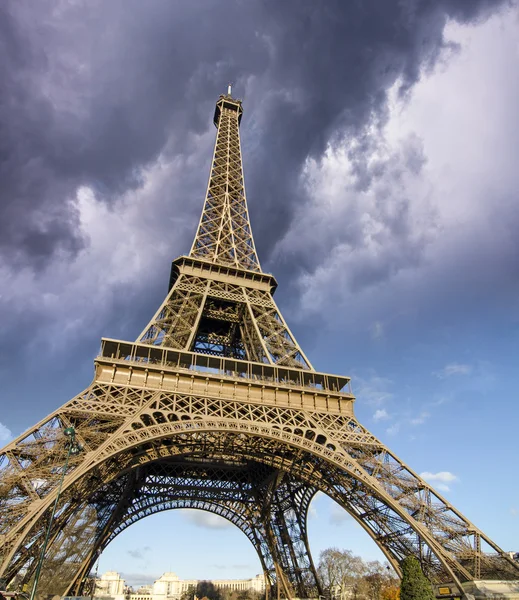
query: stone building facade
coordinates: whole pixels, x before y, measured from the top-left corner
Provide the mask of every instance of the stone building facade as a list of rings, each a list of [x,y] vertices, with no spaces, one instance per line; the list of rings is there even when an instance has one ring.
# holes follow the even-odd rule
[[[202,580],[182,580],[174,573],[165,573],[150,586],[141,586],[136,592],[128,591],[125,581],[121,578],[120,574],[114,571],[105,572],[96,582],[94,598],[106,600],[179,600],[182,594],[188,590],[190,586],[195,586]],[[210,580],[214,586],[222,590],[241,591],[251,590],[262,594],[265,590],[265,581],[263,575],[257,575],[253,578],[240,580],[232,579]]]

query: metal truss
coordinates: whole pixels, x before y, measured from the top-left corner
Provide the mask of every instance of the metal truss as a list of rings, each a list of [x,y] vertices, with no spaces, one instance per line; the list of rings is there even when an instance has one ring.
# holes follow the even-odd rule
[[[310,551],[307,533],[307,518],[310,502],[318,490],[313,487],[292,479],[286,472],[278,471],[270,479],[258,500],[266,527],[267,544],[271,544],[271,551],[276,562],[275,568],[278,582],[287,597],[311,598],[318,597],[323,592]]]
[[[246,200],[240,144],[239,125],[242,114],[241,102],[229,96],[221,96],[217,102],[214,121],[218,130],[204,207],[190,255],[199,258],[225,265],[255,271],[261,271],[250,226]]]
[[[237,526],[248,538],[254,546],[260,558],[263,570],[267,574],[267,564],[272,562],[269,556],[264,556],[263,552],[265,547],[260,526],[253,517],[256,513],[252,492],[255,482],[268,476],[268,468],[262,465],[253,465],[236,461],[215,462],[209,465],[203,461],[169,458],[141,466],[121,476],[125,483],[117,487],[120,492],[113,501],[113,484],[104,485],[97,494],[94,501],[97,505],[110,504],[111,514],[99,528],[96,539],[69,591],[79,592],[84,579],[103,550],[114,538],[132,524],[145,517],[162,511],[180,508],[200,509],[219,515]]]
[[[356,420],[348,378],[314,371],[273,301],[276,279],[260,270],[249,225],[244,192],[238,127],[242,112],[241,103],[225,95],[219,99],[215,116],[218,133],[205,207],[191,254],[173,261],[170,290],[164,302],[135,343],[103,338],[100,355],[95,360],[95,378],[89,387],[0,451],[0,576],[10,580],[20,574],[30,582],[41,549],[67,454],[65,429],[72,426],[85,452],[71,457],[50,534],[40,586],[41,594],[80,593],[83,581],[99,553],[126,527],[152,513],[178,508],[199,508],[223,516],[242,530],[258,553],[270,590],[288,598],[313,598],[322,592],[308,544],[306,522],[310,501],[318,490],[335,500],[367,531],[399,574],[401,559],[414,554],[433,582],[458,586],[479,579],[519,580],[519,565]]]
[[[296,492],[290,500],[287,496],[290,484],[286,475],[258,463],[236,461],[212,462],[170,458],[143,465],[122,476],[124,483],[110,484],[102,487],[91,500],[99,511],[104,505],[111,505],[111,513],[102,526],[98,526],[98,533],[75,578],[67,591],[67,595],[80,593],[85,578],[104,549],[114,538],[132,524],[145,517],[162,511],[183,508],[200,509],[223,517],[238,527],[247,537],[256,549],[266,578],[273,590],[278,584],[284,587],[293,579],[299,581],[298,591],[308,595],[308,591],[318,589],[317,576],[309,550],[306,529],[307,511],[315,490],[293,482]],[[266,511],[265,490],[277,498],[275,511]],[[114,503],[114,490],[118,490],[117,498]],[[283,517],[289,511],[289,518]]]
[[[249,274],[187,257],[182,257],[173,262],[172,286],[168,295],[156,314],[137,339],[146,344],[181,349],[215,356],[230,357],[248,361],[307,369],[311,369],[311,363],[304,354],[284,320],[272,296],[277,284],[272,276],[261,274]]]

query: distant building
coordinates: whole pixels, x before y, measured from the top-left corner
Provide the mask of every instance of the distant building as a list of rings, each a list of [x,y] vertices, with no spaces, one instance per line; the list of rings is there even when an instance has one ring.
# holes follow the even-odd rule
[[[122,598],[124,594],[125,582],[116,571],[108,571],[101,576],[101,578],[97,579],[95,583],[95,597],[110,597],[114,598],[118,597]]]
[[[261,593],[265,591],[265,580],[263,575],[257,575],[253,578],[244,580],[211,580],[215,587],[221,589],[229,589],[233,591],[241,591],[252,590]]]
[[[178,576],[174,573],[169,572],[162,575],[159,579],[155,581],[152,587],[152,596],[151,600],[167,600],[180,598],[183,592],[187,591],[190,586],[196,586],[199,580],[180,580]]]
[[[95,583],[95,598],[110,600],[179,600],[182,594],[188,590],[190,586],[196,587],[201,580],[182,580],[174,573],[169,572],[164,574],[151,585],[140,586],[136,592],[130,592],[120,574],[114,571],[104,573]],[[242,591],[251,590],[261,593],[265,591],[265,581],[263,575],[257,575],[253,578],[240,580],[231,579],[219,580],[210,580],[214,586],[220,589],[227,589],[233,591]]]

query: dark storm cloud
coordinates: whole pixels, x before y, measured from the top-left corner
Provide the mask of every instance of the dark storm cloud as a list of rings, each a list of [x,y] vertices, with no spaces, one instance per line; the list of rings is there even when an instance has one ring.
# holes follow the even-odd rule
[[[303,193],[296,183],[306,157],[320,155],[328,142],[351,132],[359,133],[369,123],[384,121],[387,89],[400,77],[403,93],[418,79],[421,67],[433,65],[444,45],[443,30],[448,17],[464,22],[485,17],[504,2],[485,0],[466,2],[451,0],[344,2],[285,1],[225,2],[188,3],[121,1],[100,2],[0,4],[0,103],[0,246],[7,261],[39,267],[57,252],[75,254],[88,243],[79,229],[74,199],[78,185],[90,185],[105,202],[112,202],[122,191],[141,185],[143,169],[165,151],[171,156],[185,152],[190,133],[207,130],[214,100],[229,80],[237,81],[236,94],[246,96],[244,138],[247,182],[255,233],[261,256],[265,259],[273,245],[286,230]],[[355,160],[362,175],[362,147]],[[207,164],[195,166],[206,179]]]
[[[260,116],[263,140],[256,155],[249,158],[248,181],[249,198],[262,200],[251,204],[257,243],[262,256],[267,255],[273,244],[284,232],[290,223],[295,206],[301,203],[304,192],[297,184],[302,165],[308,156],[320,156],[329,141],[339,140],[347,134],[361,136],[367,124],[383,123],[386,115],[386,92],[397,80],[401,79],[401,92],[405,93],[419,78],[421,68],[432,67],[444,46],[443,29],[449,17],[465,22],[486,15],[501,2],[346,2],[272,2],[267,3],[265,25],[272,50],[271,61],[267,75],[268,88],[274,92]],[[356,167],[359,187],[367,186],[368,173],[363,160],[363,150],[369,150],[359,145],[351,158]],[[262,93],[260,88],[255,97],[260,98]]]
[[[2,37],[2,132],[1,168],[2,212],[0,238],[5,251],[19,258],[23,254],[30,262],[49,256],[60,248],[76,253],[85,242],[77,228],[77,219],[72,201],[79,185],[89,185],[108,203],[122,191],[140,184],[143,170],[163,149],[170,133],[174,132],[173,152],[182,152],[186,133],[206,129],[211,111],[210,104],[229,77],[229,64],[233,63],[228,36],[221,45],[210,34],[220,12],[213,2],[206,5],[208,22],[197,24],[195,14],[179,15],[172,3],[109,2],[63,5],[42,2],[30,6],[4,5],[3,27],[8,30]],[[256,62],[251,54],[245,61],[251,67]],[[213,64],[216,56],[226,68]],[[247,45],[237,37],[238,46]]]
[[[39,94],[33,74],[45,71],[45,59],[32,46],[25,37],[21,27],[3,2],[0,6],[0,232],[0,247],[14,257],[21,253],[36,257],[49,254],[59,247],[75,252],[83,244],[74,232],[77,225],[73,208],[69,204],[69,187],[65,173],[54,172],[51,166],[54,150],[48,130],[52,128],[53,111],[47,100]]]

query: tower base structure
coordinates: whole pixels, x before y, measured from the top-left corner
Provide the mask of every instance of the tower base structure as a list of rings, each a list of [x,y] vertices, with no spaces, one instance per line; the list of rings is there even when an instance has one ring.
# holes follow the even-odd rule
[[[273,298],[278,283],[260,268],[249,221],[241,158],[239,126],[243,112],[241,102],[228,95],[219,97],[215,113],[217,134],[205,204],[190,255],[173,261],[168,295],[136,342],[103,339],[92,385],[0,450],[0,579],[30,584],[41,556],[46,555],[37,595],[79,595],[99,554],[122,530],[149,514],[177,508],[197,508],[220,515],[239,527],[255,548],[264,572],[269,598],[316,598],[323,593],[309,547],[306,522],[311,499],[320,490],[348,512],[376,543],[398,575],[403,558],[413,554],[441,597],[513,597],[519,581],[519,565],[363,426],[356,420],[349,378],[316,371],[294,337]],[[84,452],[69,457],[66,432],[72,428]]]
[[[0,552],[5,577],[10,579],[22,570],[30,581],[51,507],[56,496],[55,481],[66,450],[59,438],[65,426],[74,426],[86,452],[72,459],[64,484],[40,586],[47,594],[80,595],[86,577],[105,546],[130,524],[154,512],[174,508],[200,508],[227,518],[245,533],[258,552],[271,597],[314,598],[322,592],[308,544],[306,521],[311,499],[318,490],[335,500],[367,531],[399,574],[401,560],[412,553],[420,557],[425,574],[438,586],[438,597],[465,595],[472,589],[476,598],[491,590],[516,589],[519,570],[515,563],[355,420],[348,378],[307,370],[293,369],[104,338],[92,385],[5,449],[11,480],[24,475],[26,482],[39,480],[33,503],[18,497],[17,510],[4,515],[12,521]],[[40,460],[25,473],[15,470],[16,458],[29,457],[39,448]],[[477,584],[495,576],[499,584]],[[447,595],[440,594],[445,585],[452,588]]]

